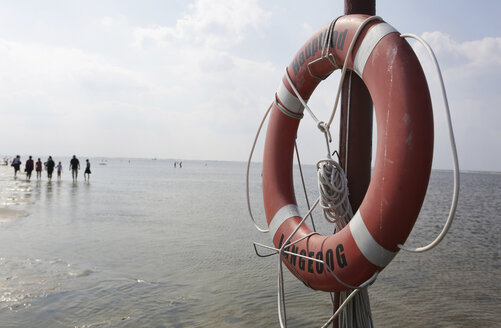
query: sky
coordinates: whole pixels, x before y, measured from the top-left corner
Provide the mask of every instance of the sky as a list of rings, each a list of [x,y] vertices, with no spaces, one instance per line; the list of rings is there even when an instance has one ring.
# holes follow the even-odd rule
[[[0,155],[30,154],[59,156],[122,157],[246,161],[260,122],[273,97],[285,69],[303,43],[323,25],[343,14],[344,2],[340,0],[306,2],[293,0],[229,0],[99,1],[5,1],[0,1]],[[401,32],[419,34],[431,45],[441,66],[451,111],[461,170],[501,171],[501,110],[501,23],[497,16],[501,11],[501,2],[491,1],[455,1],[453,7],[447,1],[380,1],[376,2],[376,13]],[[412,43],[423,64],[431,90],[435,114],[435,150],[433,168],[452,169],[452,160],[438,84],[429,60],[417,44]],[[325,155],[325,144],[312,120],[306,117],[299,127],[298,142],[303,163],[314,163]],[[318,87],[309,103],[321,119],[327,120],[333,105],[339,74],[335,73]],[[262,160],[263,133],[256,148],[255,161]],[[332,132],[337,146],[338,127]]]

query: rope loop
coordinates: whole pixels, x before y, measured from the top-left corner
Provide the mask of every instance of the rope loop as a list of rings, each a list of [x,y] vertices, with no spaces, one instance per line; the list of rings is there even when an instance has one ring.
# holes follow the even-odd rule
[[[330,130],[326,123],[322,121],[318,121],[320,122],[317,122],[317,128],[327,136],[329,144],[331,141],[332,143],[332,138]]]
[[[447,234],[452,224],[455,214],[458,202],[460,181],[458,157],[450,113],[445,86],[443,80],[441,71],[437,60],[433,51],[426,41],[417,35],[411,34],[401,34],[401,38],[413,38],[420,42],[426,49],[434,65],[439,81],[441,89],[443,101],[444,101],[444,110],[446,117],[446,123],[448,131],[454,171],[453,169],[453,190],[452,201],[446,222],[438,236],[430,243],[424,246],[415,248],[400,244],[396,245],[401,249],[408,252],[417,253],[428,251],[439,244]]]
[[[273,105],[270,105],[265,114],[256,133],[256,135],[250,152],[249,157],[247,164],[246,177],[246,194],[248,210],[251,219],[256,229],[260,232],[265,233],[269,232],[269,229],[261,228],[256,221],[253,215],[250,203],[249,180],[250,167],[252,159],[253,154],[262,128],[271,109]]]
[[[317,123],[317,128],[324,134],[326,143],[327,153],[327,158],[331,158],[330,144],[332,141],[332,136],[330,130],[330,129],[325,122],[321,121],[320,121],[318,122]]]

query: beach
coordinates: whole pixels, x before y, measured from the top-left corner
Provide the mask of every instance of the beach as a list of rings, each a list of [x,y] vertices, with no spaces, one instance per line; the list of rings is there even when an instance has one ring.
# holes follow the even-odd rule
[[[270,245],[270,237],[256,231],[248,216],[245,192],[245,162],[183,161],[183,168],[174,167],[174,160],[111,158],[100,166],[101,158],[91,158],[92,172],[89,183],[84,181],[82,169],[77,182],[72,182],[68,158],[63,159],[63,179],[48,181],[44,171],[42,181],[25,181],[23,171],[15,181],[12,167],[0,166],[0,327],[277,327],[277,257],[260,258],[254,253],[253,241]],[[411,254],[400,252],[369,289],[375,327],[498,327],[501,302],[501,200],[501,174],[461,173],[461,191],[457,215],[449,234],[439,246],[424,254]],[[431,241],[439,233],[447,215],[452,195],[452,172],[433,170],[426,200],[417,223],[407,243],[412,246],[421,246]],[[285,276],[288,327],[320,327],[332,313],[329,294],[310,290],[287,272]],[[251,172],[250,196],[255,218],[264,226],[261,190],[261,163],[253,163]],[[314,166],[303,167],[308,180],[307,189],[315,195],[316,186]],[[306,212],[302,194],[297,194],[301,214]],[[329,229],[326,223],[318,223],[319,229]]]

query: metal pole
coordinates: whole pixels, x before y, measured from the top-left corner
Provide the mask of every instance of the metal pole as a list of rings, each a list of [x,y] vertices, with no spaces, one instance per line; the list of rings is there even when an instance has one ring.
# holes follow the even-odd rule
[[[354,72],[347,75],[343,84],[341,100],[340,142],[339,147],[340,159],[340,163],[347,175],[349,192],[350,194],[349,199],[354,213],[357,211],[365,195],[370,181],[371,171],[372,142],[373,106],[370,95],[362,80]],[[344,14],[360,14],[375,15],[376,9],[375,0],[344,0]],[[334,298],[334,312],[339,306],[339,293],[335,293]],[[338,320],[334,320],[333,327],[338,328]]]
[[[356,74],[352,73],[345,78],[342,91],[341,106],[340,152],[341,165],[347,174],[350,197],[350,202],[354,213],[357,211],[364,197],[370,181],[371,172],[373,105],[370,95],[361,78]],[[345,0],[345,14],[362,14],[375,15],[375,0]]]

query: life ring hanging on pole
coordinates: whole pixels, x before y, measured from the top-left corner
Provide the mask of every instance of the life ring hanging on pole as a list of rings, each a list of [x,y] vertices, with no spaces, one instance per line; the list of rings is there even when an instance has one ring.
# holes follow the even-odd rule
[[[358,286],[383,269],[399,251],[398,244],[403,244],[410,233],[419,213],[428,185],[433,153],[433,122],[432,107],[426,79],[418,59],[410,46],[392,26],[380,20],[371,21],[362,30],[354,45],[353,52],[346,58],[349,47],[357,30],[370,15],[348,15],[338,18],[334,24],[324,26],[305,43],[286,69],[293,86],[288,83],[287,75],[283,77],[272,106],[266,137],[263,161],[263,193],[266,218],[275,247],[280,249],[292,233],[296,230],[282,258],[292,273],[311,288],[326,291],[341,291],[347,289],[347,285]],[[294,88],[306,102],[318,84],[347,62],[347,68],[355,72],[362,78],[370,93],[374,104],[377,124],[377,146],[375,163],[369,187],[360,207],[346,227],[333,235],[326,236],[315,234],[304,224],[297,229],[301,219],[295,197],[292,174],[294,143],[304,107],[295,95]],[[327,32],[331,37],[327,49],[321,50]],[[298,254],[323,261],[328,268],[321,263],[292,254]]]

